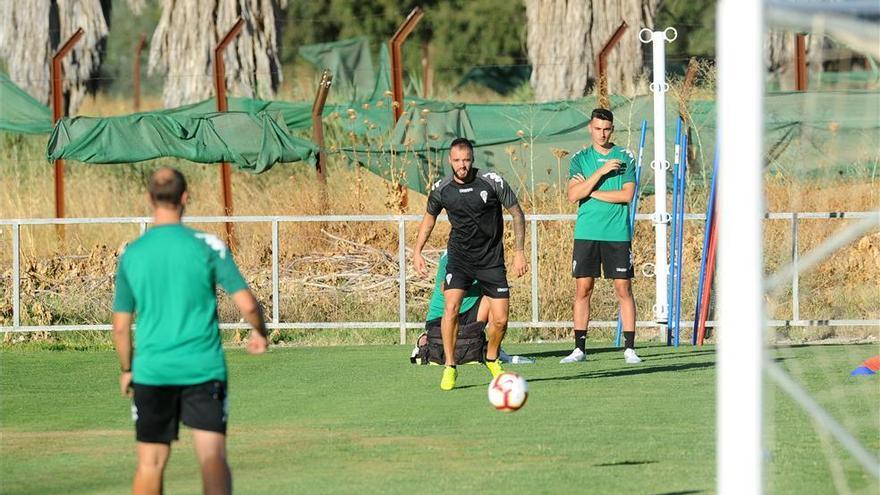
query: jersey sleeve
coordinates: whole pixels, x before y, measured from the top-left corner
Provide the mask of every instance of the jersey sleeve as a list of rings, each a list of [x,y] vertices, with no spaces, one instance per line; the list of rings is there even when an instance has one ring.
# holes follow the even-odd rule
[[[571,157],[570,161],[568,177],[569,180],[578,174],[582,174],[582,169],[580,163],[580,154],[576,153]]]
[[[427,206],[426,210],[428,214],[436,217],[440,214],[443,208],[441,200],[441,190],[436,184],[429,194],[427,202]]]
[[[622,183],[635,182],[635,170],[636,164],[634,156],[632,152],[623,148],[623,155],[622,160],[626,165],[623,171],[622,176]]]
[[[120,256],[117,268],[115,290],[112,311],[122,313],[134,313],[135,307],[135,301],[132,289],[125,273],[123,262],[124,258]]]
[[[233,259],[231,251],[226,250],[225,256],[220,256],[217,252],[212,251],[214,258],[215,276],[218,283],[227,294],[233,294],[241,290],[249,288]]]

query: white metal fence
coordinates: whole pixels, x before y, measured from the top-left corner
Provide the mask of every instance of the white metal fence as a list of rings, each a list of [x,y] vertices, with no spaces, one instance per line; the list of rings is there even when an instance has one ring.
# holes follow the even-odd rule
[[[400,344],[406,343],[406,330],[412,328],[422,328],[424,321],[407,322],[406,277],[407,254],[406,243],[406,222],[420,222],[421,217],[416,215],[330,215],[326,216],[282,216],[186,217],[187,223],[267,223],[271,229],[272,311],[271,320],[268,325],[270,329],[343,329],[400,328]],[[399,304],[397,321],[289,322],[280,320],[279,269],[279,225],[283,223],[303,223],[308,222],[359,222],[396,223],[398,227],[398,274]],[[21,263],[21,227],[37,225],[65,225],[138,224],[142,233],[151,221],[150,217],[128,217],[122,218],[18,219],[0,220],[0,226],[10,226],[12,233],[11,253],[12,265],[12,325],[0,326],[0,332],[108,330],[112,327],[108,324],[84,325],[21,325],[20,267]],[[791,318],[783,320],[770,320],[767,325],[776,327],[843,326],[880,325],[880,319],[801,319],[799,307],[799,275],[798,266],[799,222],[806,219],[860,219],[876,217],[877,212],[810,212],[806,213],[768,213],[765,218],[771,220],[789,220],[791,224],[791,257],[792,271]],[[575,214],[537,214],[525,216],[530,226],[531,265],[530,276],[530,320],[510,322],[511,328],[571,328],[572,321],[542,321],[540,312],[538,274],[538,222],[575,221]],[[606,327],[617,326],[615,320],[591,321],[591,326]],[[241,323],[223,323],[221,329],[246,329],[248,325]],[[705,214],[686,214],[685,221],[705,221]],[[637,327],[654,327],[659,323],[649,320],[639,320]],[[636,221],[651,221],[651,214],[638,214]],[[693,321],[682,321],[682,326],[693,325]],[[708,326],[714,326],[716,322],[710,321]]]

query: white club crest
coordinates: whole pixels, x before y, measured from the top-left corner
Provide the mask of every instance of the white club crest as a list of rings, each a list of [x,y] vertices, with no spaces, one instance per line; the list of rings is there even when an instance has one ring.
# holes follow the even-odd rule
[[[452,274],[447,274],[445,278],[447,286],[450,284],[452,278]]]
[[[480,192],[480,196],[484,203],[484,205],[487,201],[488,195],[487,191],[484,190]]]

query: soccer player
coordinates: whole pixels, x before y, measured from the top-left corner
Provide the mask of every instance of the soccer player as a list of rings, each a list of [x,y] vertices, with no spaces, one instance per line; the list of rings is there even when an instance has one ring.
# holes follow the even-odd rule
[[[592,142],[591,146],[576,153],[571,157],[567,193],[568,201],[579,203],[574,235],[572,274],[576,281],[576,292],[573,305],[575,349],[560,363],[572,363],[586,360],[585,342],[590,316],[590,305],[595,279],[602,273],[606,279],[612,279],[620,308],[625,345],[624,358],[626,363],[634,364],[641,362],[634,349],[636,314],[631,282],[634,275],[629,226],[629,205],[635,190],[634,160],[631,152],[612,143],[611,138],[614,129],[612,112],[605,109],[594,109],[588,127]]]
[[[448,158],[453,174],[436,182],[429,194],[426,213],[421,224],[413,253],[414,268],[420,276],[427,276],[425,261],[421,253],[433,229],[438,215],[445,207],[452,227],[447,247],[449,257],[444,292],[445,305],[441,325],[445,362],[440,388],[447,391],[454,388],[457,375],[454,350],[457,336],[459,310],[466,290],[477,280],[489,305],[488,343],[485,364],[494,377],[503,372],[497,356],[507,327],[509,307],[509,289],[504,262],[502,206],[512,214],[515,242],[513,272],[518,278],[528,271],[524,253],[525,218],[514,192],[499,174],[491,171],[483,171],[473,167],[473,145],[466,138],[456,138],[451,144]]]
[[[194,449],[201,468],[204,494],[227,494],[231,492],[231,473],[226,460],[227,394],[227,370],[219,333],[215,286],[219,284],[232,299],[244,318],[252,326],[246,350],[253,354],[265,353],[268,343],[262,310],[239,271],[227,246],[214,235],[200,232],[183,225],[181,219],[187,201],[186,180],[179,171],[163,167],[152,174],[148,187],[155,225],[126,248],[118,263],[113,311],[113,337],[121,369],[119,383],[122,394],[133,398],[132,411],[136,432],[138,460],[132,491],[136,494],[158,494],[163,492],[163,472],[170,454],[170,443],[177,439],[180,420],[191,429]],[[138,322],[133,350],[131,333],[133,314]]]

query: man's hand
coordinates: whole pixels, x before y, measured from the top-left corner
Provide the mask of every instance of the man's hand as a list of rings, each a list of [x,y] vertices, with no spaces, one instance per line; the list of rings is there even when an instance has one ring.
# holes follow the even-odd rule
[[[609,159],[605,163],[599,170],[603,176],[608,174],[619,170],[621,166],[622,162],[617,159]]]
[[[577,183],[584,182],[586,179],[582,174],[578,173],[573,176],[572,176],[570,180],[575,182]]]
[[[247,352],[254,355],[257,355],[265,353],[268,347],[268,339],[256,330],[251,330],[247,345]]]
[[[132,385],[132,374],[129,370],[129,372],[122,372],[119,377],[119,381],[120,391],[123,396],[129,398],[133,396]]]
[[[413,251],[413,265],[416,272],[420,277],[427,277],[427,270],[426,263],[423,257],[419,251]]]
[[[528,272],[529,266],[525,258],[523,251],[515,251],[514,261],[513,268],[513,274],[518,278],[524,275]]]

